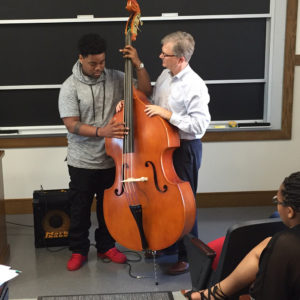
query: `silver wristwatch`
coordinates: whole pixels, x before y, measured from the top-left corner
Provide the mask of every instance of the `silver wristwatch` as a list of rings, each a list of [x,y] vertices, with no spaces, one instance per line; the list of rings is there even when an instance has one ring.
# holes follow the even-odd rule
[[[144,64],[141,62],[139,66],[138,65],[137,70],[140,70],[144,68]]]

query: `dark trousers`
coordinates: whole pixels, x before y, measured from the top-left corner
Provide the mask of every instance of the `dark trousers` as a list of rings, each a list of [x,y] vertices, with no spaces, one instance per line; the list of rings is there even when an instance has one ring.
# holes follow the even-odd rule
[[[173,161],[174,167],[178,176],[184,181],[188,181],[190,184],[196,199],[197,186],[198,182],[198,172],[200,168],[201,164],[202,154],[202,144],[201,140],[197,139],[195,140],[181,140],[180,147],[175,150],[173,154]],[[178,261],[187,261],[187,256],[183,241],[179,240],[177,244],[178,248]],[[190,233],[197,237],[198,237],[197,218],[196,214],[196,219],[193,227]]]
[[[96,214],[97,212],[98,227],[95,232],[95,238],[97,251],[103,253],[115,246],[115,242],[108,231],[104,220],[103,211],[103,198],[104,190],[108,188],[113,184],[115,176],[115,168],[99,170],[76,168],[68,165],[69,170],[70,180],[71,180],[69,185],[70,189],[69,193],[70,209],[69,249],[74,253],[79,253],[83,255],[87,255],[90,247],[89,234],[89,229],[91,226],[90,216],[91,218],[91,207],[95,194],[97,201]]]

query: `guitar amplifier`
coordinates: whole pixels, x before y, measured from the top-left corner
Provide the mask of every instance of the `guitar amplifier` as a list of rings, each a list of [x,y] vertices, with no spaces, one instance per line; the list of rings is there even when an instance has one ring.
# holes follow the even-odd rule
[[[60,190],[37,190],[33,192],[33,210],[34,224],[35,246],[36,248],[47,247],[68,246],[68,238],[70,223],[70,211],[68,197],[68,189],[62,189]]]

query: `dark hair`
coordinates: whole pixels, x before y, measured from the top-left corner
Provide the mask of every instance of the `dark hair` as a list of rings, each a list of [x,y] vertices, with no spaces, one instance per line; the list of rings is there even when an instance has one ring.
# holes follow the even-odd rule
[[[283,183],[283,187],[281,191],[284,198],[284,202],[288,205],[295,209],[298,212],[300,212],[300,172],[297,172],[293,173],[284,179]]]
[[[106,42],[100,35],[92,33],[85,35],[81,37],[78,43],[78,47],[79,53],[80,54],[84,57],[85,57],[91,54],[98,54],[106,52]]]

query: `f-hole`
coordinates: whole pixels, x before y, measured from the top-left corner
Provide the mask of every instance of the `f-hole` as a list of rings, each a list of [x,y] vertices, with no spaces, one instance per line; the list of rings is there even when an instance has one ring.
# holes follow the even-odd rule
[[[148,167],[149,167],[150,164],[152,167],[154,180],[155,186],[158,191],[162,193],[165,193],[168,189],[167,185],[163,185],[163,189],[160,188],[158,184],[157,175],[156,169],[154,164],[150,161],[146,161],[145,166]]]

